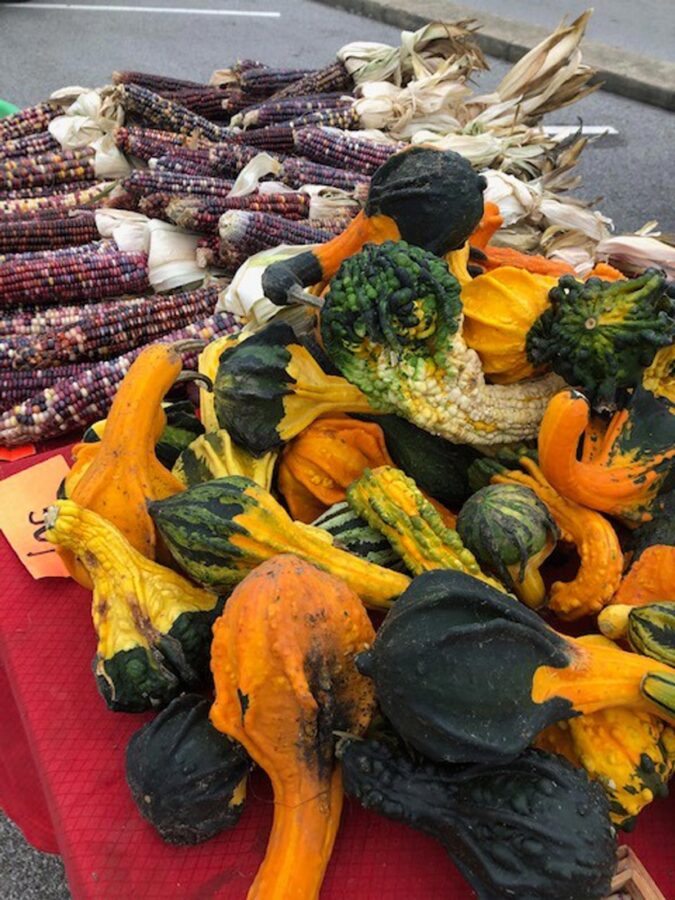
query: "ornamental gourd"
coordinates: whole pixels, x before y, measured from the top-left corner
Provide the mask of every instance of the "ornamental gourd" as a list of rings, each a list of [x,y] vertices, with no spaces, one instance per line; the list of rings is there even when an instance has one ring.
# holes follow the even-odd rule
[[[261,456],[295,437],[321,415],[345,412],[373,412],[368,400],[359,389],[341,377],[325,374],[307,346],[298,339],[290,325],[274,322],[242,342],[225,350],[221,355],[214,386],[215,410],[219,427],[227,429],[233,440],[254,456]]]
[[[675,601],[659,602],[633,606],[621,604],[612,604],[604,609],[598,619],[598,625],[602,633],[613,640],[627,639],[634,651],[675,667]]]
[[[116,526],[136,550],[149,559],[154,559],[156,542],[155,529],[146,507],[148,500],[165,498],[182,491],[184,486],[157,460],[155,446],[166,425],[166,417],[161,405],[164,396],[176,380],[182,368],[180,352],[184,344],[154,344],[144,349],[132,364],[115,395],[101,442],[80,444],[73,448],[74,464],[65,484],[66,494],[79,505],[92,510]],[[58,550],[72,576],[85,587],[92,587],[86,568],[66,547]]]
[[[126,778],[134,801],[140,813],[157,831],[164,841],[174,844],[191,845],[206,841],[221,831],[236,825],[243,810],[246,796],[246,780],[252,764],[248,755],[242,746],[215,729],[209,720],[211,702],[199,694],[185,694],[175,699],[153,719],[132,735],[126,748]]]
[[[392,547],[386,538],[352,510],[348,502],[345,501],[332,506],[311,524],[315,527],[324,530],[332,537],[334,546],[347,551],[372,563],[399,571],[407,571],[399,555]]]
[[[344,739],[338,746],[346,793],[355,796],[364,807],[409,825],[440,841],[479,897],[494,900],[594,900],[608,894],[615,865],[615,839],[608,818],[608,804],[600,787],[559,757],[529,749],[512,761],[466,771],[457,768],[414,758],[399,745],[371,740]]]
[[[558,282],[555,277],[533,274],[522,269],[506,265],[486,274],[478,276],[462,286],[461,297],[464,311],[463,336],[467,345],[478,353],[486,376],[494,383],[509,384],[534,376],[538,371],[526,355],[526,341],[529,330],[539,317],[549,307],[548,293]]]
[[[599,513],[570,501],[555,491],[535,462],[531,458],[521,457],[520,464],[526,471],[502,471],[492,476],[492,482],[498,484],[516,484],[529,487],[546,506],[559,529],[561,540],[574,544],[580,559],[580,566],[573,580],[566,582],[556,581],[551,585],[547,605],[560,619],[571,620],[599,612],[611,599],[621,580],[623,557],[617,534],[610,522]]]
[[[211,588],[224,589],[233,587],[260,563],[280,553],[292,553],[345,580],[368,606],[386,609],[411,581],[408,577],[373,564],[335,547],[329,534],[319,529],[293,522],[280,504],[266,491],[249,479],[236,475],[198,485],[179,495],[149,505],[150,514],[175,560],[194,581]]]
[[[278,471],[278,487],[285,500],[291,515],[295,520],[310,523],[332,505],[345,499],[347,487],[363,473],[364,469],[391,464],[382,430],[374,422],[364,422],[344,416],[325,416],[315,421],[284,448]]]
[[[186,488],[221,477],[236,475],[247,476],[268,491],[271,487],[278,454],[273,450],[257,458],[235,444],[225,428],[199,435],[181,452],[171,472]]]
[[[447,527],[434,507],[422,495],[413,481],[400,470],[389,466],[384,466],[374,470],[367,469],[347,490],[347,499],[352,509],[385,537],[410,571],[416,574],[436,569],[455,569],[499,586],[482,572],[473,554],[463,544],[457,532]]]
[[[627,407],[614,414],[606,429],[591,421],[589,401],[581,394],[572,390],[562,391],[551,399],[542,420],[538,442],[539,461],[545,477],[560,494],[577,503],[621,518],[633,526],[651,518],[654,501],[664,485],[675,460],[675,406],[667,400],[639,387],[632,396]]]
[[[71,500],[60,500],[48,510],[44,537],[52,543],[70,550],[82,561],[93,583],[92,618],[98,641],[93,668],[99,691],[110,708],[117,711],[135,712],[165,705],[177,694],[186,689],[197,689],[209,684],[208,669],[211,627],[224,602],[215,594],[196,587],[178,574],[141,555],[114,525],[93,511],[80,506]]]
[[[282,555],[261,565],[242,582],[229,599],[225,611],[215,625],[212,652],[215,698],[210,717],[216,728],[241,743],[270,778],[274,792],[274,818],[266,855],[248,895],[249,900],[265,900],[272,897],[302,900],[317,900],[338,827],[343,795],[341,773],[334,761],[334,732],[345,731],[358,735],[368,727],[374,706],[372,684],[355,670],[354,656],[370,645],[375,634],[362,604],[345,583],[290,555]]]
[[[492,587],[459,571],[439,570],[418,576],[386,617],[370,650],[357,657],[358,669],[373,679],[380,709],[400,736],[419,752],[436,761],[452,763],[499,763],[515,758],[549,724],[616,705],[646,711],[675,724],[675,669],[621,650],[583,644],[549,628],[537,614]]]
[[[462,335],[462,307],[459,282],[449,271],[446,264],[431,253],[403,242],[388,241],[380,245],[367,245],[361,252],[345,260],[331,283],[321,313],[321,336],[326,353],[344,376],[364,392],[376,412],[397,414],[426,430],[454,442],[480,446],[524,440],[535,436],[548,399],[562,384],[555,374],[514,385],[488,385],[477,354],[467,347]]]
[[[639,526],[632,534],[630,544],[630,560],[626,571],[611,602],[615,604],[641,605],[661,601],[675,601],[675,491],[658,498],[654,510],[654,519]]]
[[[559,530],[544,503],[527,487],[519,485],[489,485],[475,493],[462,507],[457,523],[457,531],[465,546],[472,552],[483,567],[497,577],[524,602],[533,609],[542,606],[546,598],[546,590],[539,568],[555,548],[559,535]]]

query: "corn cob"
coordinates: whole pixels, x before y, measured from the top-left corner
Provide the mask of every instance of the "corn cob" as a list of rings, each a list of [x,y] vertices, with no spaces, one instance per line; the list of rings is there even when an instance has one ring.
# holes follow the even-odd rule
[[[98,362],[54,383],[0,415],[0,446],[13,446],[27,442],[41,440],[76,430],[106,416],[116,390],[131,364],[141,351],[140,347],[114,359]],[[240,327],[232,314],[218,313],[165,336],[164,341],[172,341],[195,337],[210,340],[214,337],[234,332]],[[191,358],[186,353],[185,364],[195,366],[196,353]]]
[[[174,91],[158,91],[163,97],[181,105],[195,113],[215,122],[229,121],[230,113],[223,108],[223,92],[216,88],[202,85],[198,87],[182,89]]]
[[[38,185],[30,187],[26,187],[14,190],[0,192],[0,202],[4,202],[26,200],[34,200],[61,196],[72,193],[75,186],[80,190],[91,187],[97,183],[94,179],[87,179],[74,182],[46,185]]]
[[[0,143],[0,159],[28,156],[33,156],[44,153],[58,150],[60,146],[58,142],[48,131],[43,131]]]
[[[294,82],[279,90],[273,95],[273,99],[278,100],[288,97],[340,91],[350,91],[353,87],[353,80],[341,62],[337,60],[322,69],[311,72]]]
[[[80,210],[77,215],[67,216],[32,217],[28,219],[8,220],[0,219],[0,254],[9,253],[24,253],[28,251],[86,244],[96,240],[99,236],[93,213]]]
[[[280,244],[303,244],[322,243],[331,239],[333,235],[330,231],[316,228],[306,222],[290,221],[278,215],[240,210],[226,212],[221,219],[219,228],[220,240],[217,263],[227,271],[234,271],[250,256],[260,251],[274,247]]]
[[[135,84],[129,84],[122,87],[123,95],[122,103],[127,113],[131,113],[154,126],[184,134],[190,134],[196,131],[210,140],[217,141],[226,139],[230,132],[227,128],[217,125],[183,106]]]
[[[23,337],[8,348],[6,358],[13,369],[46,368],[75,362],[108,359],[158,339],[168,333],[211,314],[218,300],[219,288],[216,284],[192,290],[129,301],[113,321],[94,303],[79,320],[66,328],[54,328],[37,337]]]
[[[101,203],[113,183],[100,182],[93,185],[67,193],[19,199],[0,199],[0,218],[13,218],[39,212],[42,216],[45,211],[62,212],[78,207],[93,207]]]
[[[185,195],[193,194],[226,197],[233,185],[232,181],[217,178],[202,176],[192,176],[177,172],[158,170],[135,170],[123,181],[122,185],[125,191],[137,200],[152,193],[169,193]]]
[[[189,146],[195,148],[210,146],[211,142],[204,139],[168,131],[131,126],[115,128],[114,137],[116,146],[124,153],[145,161],[165,155],[176,148]]]
[[[112,84],[134,84],[159,93],[169,91],[200,89],[205,86],[200,82],[136,71],[117,70],[112,73]]]
[[[351,168],[370,175],[395,153],[405,148],[405,143],[379,143],[351,136],[347,133],[331,128],[309,126],[296,130],[295,135],[295,147],[298,154],[321,163],[343,168]]]
[[[308,195],[296,192],[290,193],[255,193],[238,197],[216,198],[197,198],[171,197],[165,211],[169,219],[182,228],[206,234],[217,233],[220,216],[229,210],[245,210],[278,214],[289,220],[307,219],[309,215],[310,199]]]
[[[44,304],[74,301],[88,302],[126,293],[141,293],[149,289],[146,253],[120,251],[110,241],[80,247],[0,257],[0,306],[5,308],[22,304]]]
[[[274,93],[303,78],[315,70],[303,69],[260,67],[254,67],[240,72],[238,81],[241,90],[253,100],[265,99]]]
[[[168,204],[178,196],[167,192],[155,192],[141,198],[134,207],[139,212],[152,219],[159,219],[169,222],[173,221],[168,217],[167,210]]]
[[[360,118],[352,106],[348,108],[340,107],[326,109],[308,113],[290,122],[282,124],[266,126],[258,129],[250,129],[237,135],[234,139],[244,141],[253,147],[286,153],[293,153],[296,147],[295,136],[296,130],[311,126],[322,126],[343,129],[356,128],[360,126]]]
[[[199,175],[214,176],[213,168],[210,162],[209,151],[205,149],[193,150],[185,148],[173,148],[170,152],[155,159],[151,160],[151,169],[156,170],[178,172],[187,175]]]
[[[63,111],[58,104],[47,101],[24,109],[3,118],[0,122],[0,143],[33,134],[43,132],[47,129],[49,122]]]
[[[62,366],[57,368],[39,369],[29,371],[23,370],[4,369],[0,370],[0,407],[2,412],[9,409],[14,405],[48,388],[57,381],[71,379],[83,373],[91,366],[89,362]]]
[[[251,104],[251,98],[238,88],[223,90],[222,108],[225,114],[231,116],[241,111]]]
[[[0,162],[0,191],[13,191],[60,184],[60,183],[95,179],[94,163],[95,151],[88,147],[82,149],[51,152],[32,157],[9,158]]]
[[[233,119],[232,124],[245,128],[258,128],[273,124],[288,122],[308,113],[314,112],[328,108],[351,107],[353,99],[335,91],[334,93],[306,95],[266,101],[248,108]]]
[[[371,176],[354,171],[321,164],[301,157],[289,157],[284,160],[281,172],[277,177],[284,183],[292,187],[300,187],[306,184],[312,184],[325,185],[340,188],[344,190],[352,190],[358,185],[369,185]]]
[[[347,214],[342,214],[324,218],[315,218],[310,220],[310,223],[313,228],[330,232],[332,236],[342,233],[351,223],[354,217]]]

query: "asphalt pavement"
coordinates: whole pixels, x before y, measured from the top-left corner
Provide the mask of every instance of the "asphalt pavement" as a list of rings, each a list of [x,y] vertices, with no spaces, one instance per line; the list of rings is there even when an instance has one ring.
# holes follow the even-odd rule
[[[0,3],[0,96],[20,106],[36,103],[65,85],[99,86],[109,82],[113,69],[134,69],[199,80],[239,58],[256,58],[275,66],[320,66],[330,61],[341,46],[356,39],[398,43],[398,29],[305,0],[195,0],[142,0],[153,11],[139,12],[141,5],[119,0],[127,12],[110,10],[116,0],[89,0],[85,5],[95,9],[77,9],[78,4]],[[577,193],[588,198],[600,198],[599,208],[614,219],[618,232],[632,230],[656,218],[664,231],[675,232],[675,192],[673,188],[673,145],[675,114],[600,91],[579,103],[546,118],[550,124],[610,125],[619,131],[615,136],[601,138],[585,150],[578,168],[584,183]],[[59,859],[34,852],[23,841],[19,832],[0,815],[0,900],[60,900],[69,896]],[[655,27],[653,6],[672,18],[672,2],[642,1],[638,13],[627,21],[624,2],[596,2],[597,12],[592,29],[620,47],[631,41],[643,52],[672,52],[673,42],[665,27]],[[535,24],[554,24],[564,10],[556,1],[539,4],[512,2],[514,7],[536,9]],[[496,84],[510,65],[491,59],[492,70],[480,78],[481,93]],[[475,4],[502,9],[500,0]],[[577,13],[582,3],[570,2],[570,11]],[[167,11],[180,5],[187,13]]]

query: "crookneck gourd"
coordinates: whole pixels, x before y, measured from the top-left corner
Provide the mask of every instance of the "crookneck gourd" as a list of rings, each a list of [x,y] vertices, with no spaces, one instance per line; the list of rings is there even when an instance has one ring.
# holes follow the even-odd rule
[[[474,494],[462,507],[457,522],[457,531],[463,543],[474,555],[485,570],[493,574],[531,608],[542,607],[546,598],[546,590],[539,568],[555,548],[559,535],[559,530],[547,508],[534,492],[524,485],[495,485],[486,486]]]
[[[551,304],[534,324],[527,336],[527,355],[534,366],[547,365],[563,377],[568,384],[582,389],[595,404],[613,403],[619,390],[635,386],[640,382],[643,369],[651,363],[658,349],[672,344],[675,339],[675,300],[667,294],[664,274],[657,270],[649,269],[637,278],[612,282],[593,277],[582,283],[570,275],[563,276],[549,295]]]
[[[216,728],[240,742],[270,778],[274,792],[274,817],[266,855],[248,895],[249,900],[266,900],[275,896],[287,900],[316,900],[339,824],[343,794],[341,774],[334,760],[334,732],[343,730],[359,735],[368,727],[374,706],[373,685],[354,668],[354,656],[370,645],[375,634],[361,602],[345,583],[290,555],[282,555],[261,565],[235,589],[215,627],[212,653],[215,693],[211,719]]]
[[[284,498],[292,518],[309,524],[334,503],[344,501],[346,488],[368,468],[391,464],[382,431],[377,423],[361,421],[344,416],[327,416],[316,420],[284,448],[278,471],[278,487]]]
[[[672,469],[675,458],[675,405],[639,386],[632,396],[627,407],[616,413],[604,430],[597,420],[592,421],[589,403],[583,395],[573,390],[562,391],[552,398],[542,420],[538,442],[539,462],[545,477],[560,494],[580,504],[618,517],[634,525],[650,518],[652,505]]]
[[[215,381],[221,355],[227,349],[234,346],[243,339],[241,332],[231,335],[225,335],[210,341],[199,355],[198,360],[198,371],[209,379],[212,385]],[[201,420],[207,433],[219,430],[219,424],[216,416],[214,403],[215,399],[213,392],[201,387],[199,403]]]
[[[233,475],[240,475],[250,478],[266,490],[271,488],[278,453],[271,451],[257,458],[234,443],[225,428],[198,436],[181,452],[171,472],[186,488],[218,478]]]
[[[467,160],[454,151],[443,151],[428,147],[414,146],[394,155],[372,175],[365,207],[342,234],[313,250],[271,265],[263,272],[262,285],[265,296],[280,306],[292,302],[288,291],[295,286],[308,286],[327,281],[335,274],[343,261],[370,243],[374,244],[389,240],[404,240],[441,256],[463,246],[483,216],[483,191],[486,185],[485,179],[474,172]]]
[[[222,353],[214,384],[215,410],[220,427],[228,430],[233,440],[254,456],[260,456],[279,447],[302,431],[321,415],[345,412],[372,412],[368,399],[358,388],[339,376],[325,374],[307,346],[297,338],[290,325],[272,322],[261,331]]]
[[[616,863],[614,834],[608,819],[608,803],[600,787],[589,782],[587,775],[559,757],[529,749],[511,762],[465,771],[452,766],[415,759],[401,747],[372,740],[343,739],[338,746],[346,794],[355,796],[364,807],[409,825],[439,840],[480,898],[531,900],[594,900],[608,894]]]
[[[536,738],[535,746],[564,756],[573,764],[584,768],[592,779],[599,782],[609,798],[612,822],[619,827],[629,831],[634,825],[636,817],[653,799],[667,795],[667,783],[673,771],[673,762],[669,757],[663,741],[663,734],[667,726],[655,716],[644,711],[615,707],[567,720],[549,727]],[[586,642],[599,646],[602,639],[598,635],[578,639],[582,644]],[[613,646],[611,641],[606,641],[606,646]]]
[[[81,506],[94,511],[115,525],[129,541],[134,548],[149,559],[154,559],[156,539],[155,528],[145,506],[148,500],[165,498],[183,490],[183,485],[160,463],[155,454],[155,445],[166,424],[166,416],[161,405],[164,396],[181,372],[182,364],[180,353],[181,345],[155,344],[144,349],[130,367],[113,400],[102,439],[99,443],[81,443],[72,450],[75,462],[65,484],[66,494]],[[60,552],[71,575],[86,588],[92,586],[85,566],[65,547]]]
[[[462,286],[461,297],[464,314],[462,335],[468,347],[476,351],[479,355],[484,373],[492,381],[499,384],[510,384],[534,376],[537,370],[527,356],[526,341],[529,330],[549,305],[548,294],[558,283],[557,277],[533,274],[521,268],[503,266],[487,274],[478,276]]]
[[[383,466],[374,470],[366,469],[358,480],[351,484],[347,490],[347,500],[353,510],[386,538],[410,571],[416,574],[435,569],[455,569],[500,586],[482,572],[473,554],[463,544],[457,532],[447,527],[434,507],[424,498],[412,479],[400,470],[389,466]]]
[[[486,445],[523,440],[535,436],[547,402],[561,383],[555,374],[514,385],[487,385],[478,354],[468,348],[462,336],[462,309],[459,284],[442,260],[426,251],[402,242],[389,241],[379,246],[371,245],[345,261],[331,283],[321,314],[321,334],[325,350],[345,377],[363,391],[376,411],[396,413],[431,432],[459,444]]]
[[[167,843],[191,845],[207,840],[222,830],[236,826],[243,809],[246,796],[246,781],[252,763],[242,745],[219,732],[209,721],[211,702],[199,694],[185,694],[176,698],[154,718],[131,736],[126,748],[126,779],[139,812]]]
[[[98,641],[93,667],[99,691],[110,708],[117,711],[136,712],[164,705],[179,692],[208,685],[209,650],[212,624],[223,605],[216,594],[196,587],[179,575],[140,554],[114,525],[96,513],[70,500],[60,500],[48,510],[45,536],[47,540],[71,551],[82,561],[93,583],[92,618]]]
[[[367,605],[377,608],[388,608],[393,600],[405,590],[411,580],[406,576],[375,565],[334,546],[329,533],[293,521],[271,494],[249,479],[237,475],[204,483],[166,500],[149,504],[150,514],[174,558],[189,576],[200,584],[216,589],[231,588],[262,562],[280,553],[292,553],[345,580]]]
[[[616,705],[657,714],[666,721],[675,722],[675,669],[623,650],[585,645],[551,630],[536,613],[488,585],[459,571],[439,570],[418,576],[384,619],[372,648],[357,658],[358,669],[373,679],[380,708],[397,732],[417,750],[432,759],[452,763],[496,763],[514,758],[549,724]]]
[[[611,600],[620,583],[623,564],[623,557],[617,535],[611,523],[599,513],[570,501],[555,491],[533,460],[523,456],[519,462],[525,470],[504,471],[492,476],[492,482],[499,484],[516,484],[530,488],[546,506],[558,528],[562,540],[574,544],[580,560],[580,565],[574,580],[565,582],[557,581],[551,585],[547,604],[561,619],[570,620],[596,613]]]
[[[654,516],[652,520],[639,526],[631,535],[629,565],[611,602],[621,604],[638,605],[661,601],[675,601],[675,492],[671,492],[659,497],[653,506]]]

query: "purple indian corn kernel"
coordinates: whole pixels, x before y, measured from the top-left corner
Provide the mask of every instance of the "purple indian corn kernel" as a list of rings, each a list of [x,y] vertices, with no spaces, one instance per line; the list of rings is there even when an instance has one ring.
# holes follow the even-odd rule
[[[232,124],[240,125],[244,128],[257,128],[291,121],[310,112],[314,112],[328,108],[350,108],[354,100],[339,93],[326,93],[267,100],[260,104],[248,108],[241,114],[235,117]]]
[[[347,132],[337,130],[332,128],[309,126],[295,130],[295,145],[297,153],[321,163],[343,168],[356,170],[371,175],[394,154],[407,146],[401,142],[393,143],[380,143],[352,136]]]
[[[62,108],[59,104],[47,101],[21,110],[0,120],[0,143],[37,133],[44,132],[52,119],[63,112]]]
[[[151,169],[157,171],[172,171],[192,176],[203,175],[210,177],[216,175],[210,162],[209,151],[205,149],[191,150],[184,148],[175,148],[169,152],[151,161]]]
[[[327,185],[349,191],[354,189],[359,185],[369,186],[371,176],[355,171],[322,164],[300,157],[288,157],[283,163],[281,172],[277,177],[284,183],[292,187],[300,187],[307,184]]]
[[[222,198],[172,198],[166,208],[168,218],[177,225],[186,229],[208,234],[217,232],[220,218],[226,211],[239,209],[260,212],[272,212],[290,220],[307,219],[309,215],[310,199],[308,195],[296,192],[282,193],[261,193],[257,192],[246,196]]]
[[[288,97],[328,92],[351,91],[354,85],[352,79],[341,62],[338,60],[321,69],[311,72],[276,92],[274,96],[276,100]]]
[[[33,156],[44,153],[58,150],[60,146],[58,142],[48,131],[43,131],[0,143],[0,159],[28,156]]]
[[[36,185],[9,191],[0,192],[0,202],[18,200],[35,200],[55,197],[71,194],[76,186],[79,191],[92,187],[97,183],[95,179],[84,179],[75,181],[43,185]]]
[[[117,295],[141,293],[149,289],[146,254],[139,252],[123,252],[108,243],[45,252],[12,255],[0,258],[0,306],[6,308],[23,304],[36,305],[78,301],[89,302]]]
[[[86,207],[91,208],[102,205],[107,191],[111,188],[111,183],[100,182],[93,185],[65,193],[19,199],[0,199],[0,220],[37,212],[41,214],[49,210],[55,212],[63,212],[78,207]]]
[[[6,192],[58,185],[65,182],[91,180],[95,178],[94,162],[95,152],[91,147],[77,150],[59,150],[31,157],[8,158],[0,161],[0,192]]]
[[[170,332],[212,314],[218,301],[219,287],[214,284],[194,290],[153,296],[129,301],[113,320],[95,304],[84,310],[81,318],[70,326],[54,328],[40,335],[20,338],[8,349],[7,358],[14,369],[44,368],[82,361],[93,361],[110,358],[151,342]]]
[[[122,103],[126,112],[138,117],[155,127],[188,135],[196,132],[210,140],[217,141],[226,139],[230,133],[230,129],[217,125],[183,106],[135,84],[126,84],[121,87],[123,94]]]
[[[121,70],[112,72],[112,84],[135,84],[156,92],[202,89],[204,85],[198,82],[161,75],[136,71]]]
[[[0,370],[0,407],[2,412],[32,396],[48,388],[57,381],[71,378],[84,372],[92,364],[82,363],[46,369],[27,370],[15,370],[8,368]]]
[[[304,69],[256,67],[241,72],[239,76],[239,85],[242,91],[253,100],[264,99],[315,71],[310,69]]]
[[[136,126],[117,127],[114,132],[115,145],[124,153],[145,161],[162,156],[170,152],[175,148],[186,147],[200,148],[210,146],[211,142],[202,138],[181,134],[174,132]]]
[[[198,88],[181,89],[174,91],[158,91],[164,97],[187,108],[193,112],[210,120],[218,122],[229,121],[230,113],[223,108],[223,92],[214,87],[202,86]]]
[[[261,251],[283,244],[304,244],[323,243],[335,236],[327,230],[315,228],[307,222],[291,221],[277,215],[236,210],[226,213],[221,219],[219,228],[220,240],[218,263],[228,271],[234,271],[250,256]]]
[[[192,176],[177,172],[160,170],[134,170],[122,183],[124,190],[133,197],[139,198],[156,193],[171,193],[185,195],[227,196],[233,185],[233,181],[204,176]]]
[[[94,213],[81,211],[76,215],[52,216],[13,220],[4,220],[0,218],[0,254],[17,253],[45,249],[55,249],[67,246],[87,244],[98,239],[99,235],[96,225]]]
[[[133,361],[144,348],[140,347],[112,360],[105,360],[86,367],[38,392],[4,412],[0,417],[0,446],[14,446],[78,430],[106,416],[118,387]],[[175,341],[187,338],[200,338],[206,340],[239,330],[239,325],[235,317],[227,313],[218,313],[165,336],[162,341]],[[186,367],[196,365],[196,353],[183,357]],[[29,375],[33,373],[0,373],[0,386],[4,375]]]

